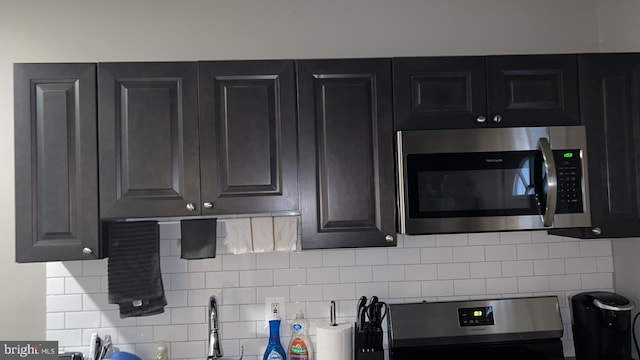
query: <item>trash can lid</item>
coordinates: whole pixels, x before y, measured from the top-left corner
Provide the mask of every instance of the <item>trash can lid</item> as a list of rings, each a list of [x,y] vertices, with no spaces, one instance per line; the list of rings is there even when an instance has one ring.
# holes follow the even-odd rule
[[[593,298],[593,304],[597,307],[604,310],[617,311],[630,311],[634,309],[634,304],[629,300],[623,296],[614,293],[608,292],[597,292],[590,294]]]

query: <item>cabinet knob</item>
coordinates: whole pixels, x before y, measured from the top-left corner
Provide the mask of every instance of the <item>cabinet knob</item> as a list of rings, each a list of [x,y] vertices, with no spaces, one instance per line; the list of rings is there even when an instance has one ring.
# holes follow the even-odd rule
[[[92,255],[93,253],[92,249],[87,247],[86,247],[82,249],[83,254],[86,255]]]
[[[194,211],[195,209],[195,205],[192,203],[187,203],[186,205],[186,209],[189,211]]]
[[[493,118],[493,122],[495,123],[499,123],[503,120],[502,119],[501,115],[495,115]]]
[[[602,231],[601,228],[597,227],[593,227],[591,230],[594,235],[601,235]]]
[[[479,123],[484,123],[486,121],[486,117],[484,116],[478,116],[476,120]]]
[[[386,234],[385,239],[388,242],[392,242],[394,241],[394,237],[391,235],[387,235]]]
[[[213,203],[208,201],[203,203],[203,207],[206,209],[210,209],[213,208]]]

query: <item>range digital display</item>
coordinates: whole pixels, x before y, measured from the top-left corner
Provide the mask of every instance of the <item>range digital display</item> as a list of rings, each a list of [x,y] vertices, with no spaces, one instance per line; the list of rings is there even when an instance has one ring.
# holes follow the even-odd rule
[[[493,313],[493,306],[488,306],[484,307],[462,308],[458,308],[459,325],[462,327],[471,326],[478,326],[495,325]]]

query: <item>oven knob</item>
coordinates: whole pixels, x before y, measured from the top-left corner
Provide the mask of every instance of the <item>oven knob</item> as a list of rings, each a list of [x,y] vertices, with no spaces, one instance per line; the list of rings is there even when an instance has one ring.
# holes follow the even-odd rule
[[[601,235],[602,231],[601,228],[597,227],[593,227],[591,230],[594,235]]]
[[[477,118],[477,122],[480,123],[484,123],[486,120],[487,119],[483,116],[478,116]]]

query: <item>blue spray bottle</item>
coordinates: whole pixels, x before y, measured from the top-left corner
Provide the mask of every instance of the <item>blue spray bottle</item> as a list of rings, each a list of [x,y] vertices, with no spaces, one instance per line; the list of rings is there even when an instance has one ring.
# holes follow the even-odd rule
[[[281,344],[280,339],[279,331],[281,320],[269,320],[269,324],[270,332],[269,342],[264,353],[263,360],[286,360],[285,350]]]

